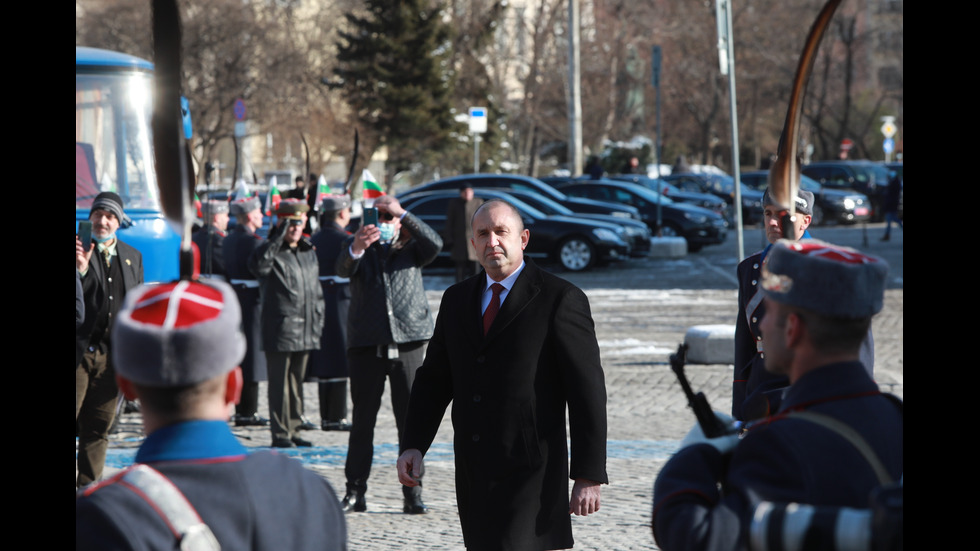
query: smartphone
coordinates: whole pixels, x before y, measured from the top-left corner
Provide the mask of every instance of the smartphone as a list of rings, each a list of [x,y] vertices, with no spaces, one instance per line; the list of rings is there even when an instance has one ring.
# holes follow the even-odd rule
[[[378,226],[378,212],[377,208],[371,207],[369,208],[365,208],[363,212],[363,221],[362,226],[373,225]]]
[[[92,242],[91,234],[92,224],[90,220],[83,220],[79,222],[78,235],[84,251],[87,252],[90,250]]]

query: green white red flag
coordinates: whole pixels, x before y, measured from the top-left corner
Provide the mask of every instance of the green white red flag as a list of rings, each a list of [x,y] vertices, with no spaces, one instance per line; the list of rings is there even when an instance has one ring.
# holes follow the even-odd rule
[[[270,179],[270,186],[267,194],[263,212],[267,216],[271,216],[278,208],[281,199],[281,195],[278,189],[276,176],[272,176]]]
[[[372,200],[384,195],[386,194],[375,178],[368,169],[363,169],[362,176],[363,198],[366,200]]]
[[[323,201],[331,192],[326,180],[322,173],[317,180],[317,194],[314,206],[314,210],[321,213]]]
[[[244,179],[237,179],[235,191],[232,198],[232,201],[249,198],[253,195],[250,188]]]

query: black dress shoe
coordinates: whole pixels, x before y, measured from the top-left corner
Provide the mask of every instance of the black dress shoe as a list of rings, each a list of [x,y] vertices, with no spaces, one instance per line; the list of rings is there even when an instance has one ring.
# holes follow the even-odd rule
[[[343,419],[339,421],[331,421],[323,420],[321,423],[321,430],[326,431],[350,431],[353,425],[346,420],[347,419]]]
[[[365,495],[364,491],[358,490],[349,490],[342,501],[342,509],[345,513],[350,512],[365,512],[367,508],[366,503]]]
[[[306,418],[301,416],[301,424],[297,428],[297,430],[316,430],[317,426]]]
[[[300,447],[312,447],[312,442],[298,437],[292,437],[290,440],[293,445]]]
[[[405,514],[424,514],[428,513],[428,509],[422,501],[420,496],[412,496],[410,497],[405,497],[403,510]]]
[[[246,415],[236,415],[233,416],[234,425],[238,427],[255,426],[267,426],[269,423],[268,419],[262,418],[258,414]]]
[[[277,448],[291,448],[296,447],[292,440],[284,438],[275,438],[272,442],[271,446]]]

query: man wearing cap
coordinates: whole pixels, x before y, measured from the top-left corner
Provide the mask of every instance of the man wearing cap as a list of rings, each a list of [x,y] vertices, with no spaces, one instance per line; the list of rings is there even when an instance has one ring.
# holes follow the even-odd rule
[[[887,266],[883,260],[846,248],[808,239],[800,241],[778,240],[770,250],[760,278],[766,310],[760,326],[766,343],[766,370],[787,377],[790,383],[776,415],[749,424],[742,440],[735,434],[707,439],[696,426],[661,471],[654,487],[653,534],[661,550],[732,549],[747,547],[751,536],[755,545],[766,540],[764,514],[768,505],[793,503],[825,507],[867,509],[872,492],[903,478],[903,407],[900,399],[881,393],[860,360],[860,350],[874,314],[882,309]]]
[[[264,225],[259,198],[254,196],[233,201],[230,205],[230,211],[236,220],[236,224],[223,241],[223,250],[225,265],[229,280],[238,298],[242,313],[242,327],[246,341],[246,352],[241,364],[244,380],[242,394],[232,419],[236,427],[268,425],[268,420],[258,415],[258,400],[259,382],[267,380],[267,365],[261,337],[261,309],[259,283],[248,267],[248,261],[252,254],[265,240],[255,233]]]
[[[263,344],[267,360],[268,374],[268,393],[272,447],[312,446],[310,442],[298,436],[299,427],[302,423],[302,389],[309,352],[319,347],[324,318],[323,296],[318,279],[319,268],[313,246],[303,233],[309,207],[305,202],[294,199],[284,199],[276,212],[280,222],[270,233],[269,239],[257,248],[249,260],[249,269],[259,279],[262,299],[261,323]]]
[[[96,196],[91,208],[92,240],[87,251],[76,234],[76,269],[82,283],[85,320],[76,330],[76,358],[81,358],[76,365],[76,432],[78,436],[77,471],[76,487],[81,487],[98,479],[102,474],[108,442],[108,433],[114,418],[118,396],[113,361],[111,331],[120,306],[129,290],[143,282],[142,256],[136,249],[119,240],[115,234],[126,219],[121,196],[112,192],[102,192]]]
[[[736,322],[732,414],[736,419],[747,421],[769,415],[778,409],[781,393],[788,384],[786,377],[767,372],[764,366],[764,356],[759,322],[763,317],[762,293],[759,287],[760,269],[773,243],[782,238],[781,217],[785,211],[775,204],[767,188],[763,196],[765,236],[769,244],[762,250],[740,262],[737,267],[739,286],[738,304],[739,308]],[[808,228],[811,221],[814,195],[810,192],[800,189],[796,200],[795,239],[809,238]]]
[[[478,261],[476,250],[472,243],[472,229],[471,222],[474,214],[479,206],[483,204],[483,199],[475,198],[472,185],[466,183],[459,188],[459,197],[452,199],[449,204],[447,211],[446,225],[443,237],[446,245],[450,250],[450,255],[456,267],[456,283],[460,282],[477,273]]]
[[[423,284],[421,268],[434,260],[442,248],[442,240],[436,231],[402,207],[395,197],[385,194],[374,201],[380,223],[364,225],[344,243],[337,261],[337,275],[350,278],[351,300],[348,322],[347,349],[353,411],[345,473],[347,483],[344,504],[345,511],[364,512],[367,508],[365,495],[372,464],[374,430],[387,378],[390,382],[391,400],[400,442],[416,370],[424,359],[425,347],[432,334],[434,324]],[[421,498],[421,485],[413,488],[403,487],[404,513],[423,514],[428,511]]]
[[[135,465],[76,494],[76,549],[262,549],[346,549],[346,526],[338,501],[328,482],[287,456],[264,451],[249,454],[230,431],[226,421],[230,405],[237,400],[243,381],[238,363],[246,351],[237,298],[225,282],[203,280],[198,282],[184,281],[136,288],[130,293],[114,328],[118,385],[129,399],[139,399],[146,437],[135,457]]]
[[[229,205],[227,201],[215,200],[208,200],[202,207],[202,212],[206,226],[193,234],[192,240],[197,246],[199,253],[199,269],[201,275],[227,277],[223,249],[223,242],[226,236],[226,232],[229,221]]]
[[[759,324],[764,312],[761,290],[759,286],[761,268],[773,243],[783,237],[781,218],[785,211],[775,204],[767,188],[763,198],[765,235],[769,246],[740,262],[737,268],[739,287],[738,303],[739,307],[736,323],[732,410],[733,417],[738,420],[749,421],[769,415],[778,410],[782,395],[789,383],[786,376],[769,372],[764,366],[765,353]],[[795,239],[810,238],[808,230],[813,212],[814,196],[812,192],[800,189],[796,198]],[[870,329],[862,348],[862,361],[870,373],[873,369],[874,359],[873,338]]]
[[[309,374],[319,380],[318,388],[322,431],[350,431],[351,425],[347,419],[348,371],[346,352],[347,323],[350,300],[349,279],[337,275],[336,263],[345,242],[351,234],[346,230],[351,218],[350,207],[351,203],[349,195],[330,195],[322,200],[321,230],[311,237],[319,263],[319,277],[325,303],[325,320],[320,342],[320,348],[311,352]]]

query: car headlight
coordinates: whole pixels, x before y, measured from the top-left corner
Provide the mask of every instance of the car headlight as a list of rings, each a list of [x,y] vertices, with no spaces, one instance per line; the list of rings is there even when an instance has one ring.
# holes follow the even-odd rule
[[[844,198],[842,202],[845,209],[848,210],[852,210],[855,208],[856,204],[853,198],[847,197],[849,198]]]
[[[629,212],[620,211],[616,211],[611,214],[616,217],[631,219],[635,217]]]
[[[592,231],[596,238],[603,241],[622,242],[622,239],[613,231],[608,229],[602,228],[596,228],[592,230]]]
[[[705,215],[701,214],[697,214],[685,212],[684,215],[685,218],[695,223],[700,224],[705,223],[709,218]]]

